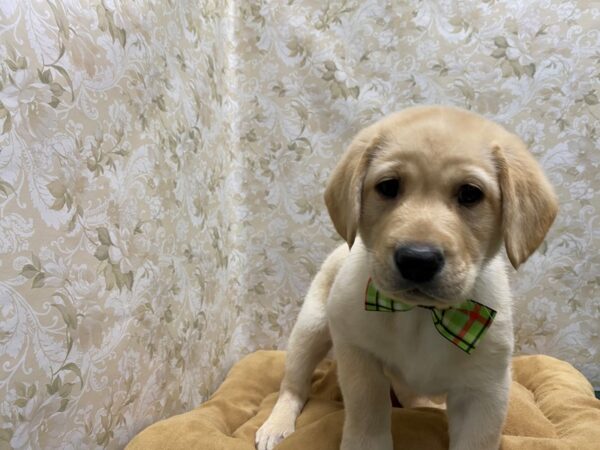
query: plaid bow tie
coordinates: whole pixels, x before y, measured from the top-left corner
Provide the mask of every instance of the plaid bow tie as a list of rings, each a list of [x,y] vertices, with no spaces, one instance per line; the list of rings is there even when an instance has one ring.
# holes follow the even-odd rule
[[[456,308],[440,309],[424,306],[418,306],[431,310],[433,323],[439,333],[468,354],[472,352],[491,324],[496,314],[496,311],[473,300],[466,300]],[[390,298],[380,293],[370,279],[367,285],[365,300],[365,309],[369,311],[402,312],[411,310],[415,307]]]

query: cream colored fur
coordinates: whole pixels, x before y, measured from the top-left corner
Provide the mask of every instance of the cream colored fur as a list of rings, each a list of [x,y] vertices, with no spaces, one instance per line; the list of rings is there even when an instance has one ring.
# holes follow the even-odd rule
[[[326,260],[311,285],[289,341],[285,375],[274,411],[256,434],[257,450],[270,450],[294,430],[295,422],[308,396],[311,373],[333,344],[346,413],[341,450],[392,450],[390,426],[390,385],[405,407],[442,406],[446,399],[451,450],[497,450],[507,407],[513,344],[512,303],[505,266],[499,251],[503,242],[514,268],[520,266],[541,243],[558,210],[552,189],[522,142],[501,127],[474,114],[453,108],[422,107],[409,109],[386,118],[359,133],[332,174],[324,196],[333,223],[348,245],[339,246]],[[404,313],[365,312],[363,293],[370,277],[385,294],[412,304],[451,307],[470,297],[498,311],[494,322],[476,350],[470,356],[440,336],[432,324],[430,311],[419,307]],[[445,266],[435,280],[417,288],[402,278],[394,264],[394,248],[406,242],[424,242],[444,249]],[[457,203],[456,192],[463,184],[475,184],[485,193],[482,202],[467,208]],[[400,179],[403,188],[396,199],[383,198],[376,190],[377,183],[389,178]]]

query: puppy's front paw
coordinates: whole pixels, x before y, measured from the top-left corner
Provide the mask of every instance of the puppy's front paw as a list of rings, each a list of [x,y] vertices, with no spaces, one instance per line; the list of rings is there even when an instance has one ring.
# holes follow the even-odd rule
[[[257,431],[255,439],[256,449],[259,450],[271,450],[295,430],[295,417],[288,416],[280,414],[281,415],[271,415],[268,419]]]

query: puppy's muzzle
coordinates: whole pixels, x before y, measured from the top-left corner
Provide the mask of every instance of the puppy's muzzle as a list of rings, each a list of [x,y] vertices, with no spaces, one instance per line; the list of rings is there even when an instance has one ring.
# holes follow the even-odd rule
[[[403,278],[414,283],[423,283],[432,280],[443,268],[445,261],[442,251],[438,248],[430,245],[422,244],[410,244],[400,246],[395,250],[394,259],[396,265]]]

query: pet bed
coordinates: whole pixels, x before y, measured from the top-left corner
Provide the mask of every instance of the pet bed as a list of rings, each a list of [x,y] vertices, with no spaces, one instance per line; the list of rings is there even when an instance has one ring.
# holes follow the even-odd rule
[[[522,449],[532,450],[569,449],[600,449],[600,401],[595,398],[593,390],[586,378],[569,364],[548,356],[515,356],[513,363],[513,375],[508,416],[504,428],[501,448],[505,450]],[[253,450],[255,431],[265,421],[274,405],[284,369],[285,352],[277,351],[259,351],[247,356],[234,366],[221,386],[209,400],[192,411],[163,420],[146,428],[129,443],[127,450]],[[335,373],[335,363],[326,359],[313,374],[311,396],[296,424],[296,432],[280,443],[278,450],[333,450],[339,448],[343,422],[343,404]],[[395,449],[448,449],[446,411],[430,408],[407,409],[394,407],[392,419],[392,430]]]

